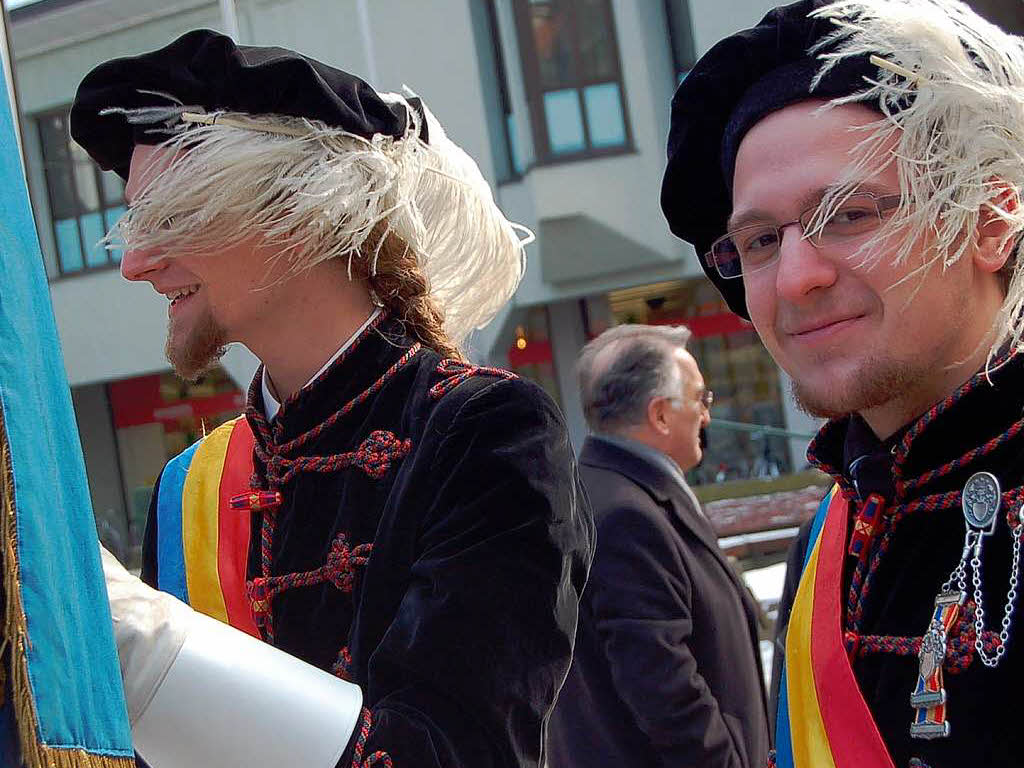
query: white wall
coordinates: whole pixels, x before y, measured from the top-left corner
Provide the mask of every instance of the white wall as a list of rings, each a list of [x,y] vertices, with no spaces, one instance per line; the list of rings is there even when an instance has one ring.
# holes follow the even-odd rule
[[[777,6],[786,4],[786,0],[691,0],[691,20],[697,54],[701,55],[720,40],[738,31],[750,28],[756,25],[768,11]]]

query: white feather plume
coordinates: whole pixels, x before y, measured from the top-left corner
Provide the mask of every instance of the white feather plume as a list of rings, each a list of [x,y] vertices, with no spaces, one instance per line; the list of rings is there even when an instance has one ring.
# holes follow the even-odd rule
[[[1024,226],[1024,67],[1024,41],[999,29],[956,0],[839,0],[811,14],[832,20],[837,30],[814,47],[823,62],[819,79],[841,59],[874,54],[892,65],[878,68],[877,78],[856,94],[832,100],[828,106],[863,101],[879,105],[884,117],[865,128],[865,137],[852,152],[851,161],[837,187],[823,200],[815,220],[820,222],[829,210],[851,194],[869,171],[897,163],[903,199],[901,205],[872,240],[860,248],[865,268],[888,253],[895,265],[906,264],[920,242],[930,241],[934,246],[909,274],[919,275],[935,266],[949,267],[967,252],[981,215],[997,215],[1009,225],[1005,243],[1015,243],[1015,267],[993,349],[1010,340],[1019,346],[1024,336],[1024,283],[1020,241]],[[895,150],[886,149],[895,140]]]
[[[106,238],[111,247],[160,248],[174,254],[208,251],[211,243],[230,245],[259,233],[268,244],[279,246],[277,259],[287,260],[285,274],[292,274],[334,258],[369,258],[371,274],[377,254],[367,251],[369,242],[383,242],[383,238],[369,236],[383,226],[414,250],[433,297],[444,311],[446,334],[459,346],[472,330],[487,324],[514,293],[524,271],[526,243],[495,204],[490,188],[472,159],[448,139],[437,119],[424,108],[430,144],[419,139],[419,113],[409,106],[407,131],[398,139],[377,134],[369,140],[315,121],[293,118],[222,113],[226,120],[209,124],[179,124],[176,134],[162,145],[177,155],[175,161],[140,190],[116,230]],[[164,122],[165,114],[135,115],[136,119]],[[297,135],[283,135],[273,130],[284,126]],[[387,94],[386,100],[407,103],[403,97]]]

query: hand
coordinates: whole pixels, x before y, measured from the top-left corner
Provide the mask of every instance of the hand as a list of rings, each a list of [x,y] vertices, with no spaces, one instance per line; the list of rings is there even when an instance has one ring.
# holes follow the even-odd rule
[[[185,641],[194,614],[190,607],[168,594],[153,589],[128,572],[114,556],[101,546],[101,555],[130,722],[133,726],[147,707]]]

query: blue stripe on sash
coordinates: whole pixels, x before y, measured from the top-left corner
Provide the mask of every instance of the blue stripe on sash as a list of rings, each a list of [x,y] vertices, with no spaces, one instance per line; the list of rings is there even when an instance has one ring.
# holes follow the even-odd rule
[[[795,765],[792,750],[792,740],[788,711],[787,678],[785,664],[785,653],[779,655],[782,666],[780,677],[779,698],[777,708],[776,737],[776,768],[791,768]],[[833,496],[838,490],[834,488],[831,492],[825,494],[811,528],[804,557],[803,570],[808,564],[816,542],[823,527],[827,511]]]
[[[187,603],[188,599],[186,583],[182,523],[184,482],[194,455],[201,441],[198,441],[168,463],[160,479],[157,504],[157,585],[160,590],[168,593]]]

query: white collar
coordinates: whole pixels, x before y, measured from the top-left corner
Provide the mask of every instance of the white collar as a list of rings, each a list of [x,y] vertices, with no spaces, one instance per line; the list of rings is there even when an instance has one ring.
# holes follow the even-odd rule
[[[309,380],[303,388],[308,387],[338,359],[379,315],[382,311],[381,307],[376,307],[366,320],[339,348]],[[272,422],[280,410],[281,404],[273,393],[266,367],[264,365],[261,384],[265,415],[268,422]]]

